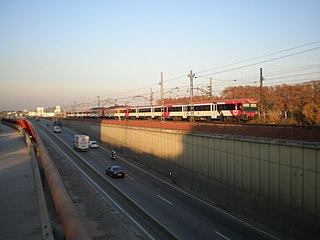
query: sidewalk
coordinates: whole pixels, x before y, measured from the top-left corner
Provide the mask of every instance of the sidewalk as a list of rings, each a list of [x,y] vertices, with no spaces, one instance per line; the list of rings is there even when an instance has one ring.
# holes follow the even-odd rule
[[[30,155],[23,136],[17,130],[0,123],[0,238],[8,240],[27,239],[42,239],[41,227],[35,179],[32,167],[32,163]]]

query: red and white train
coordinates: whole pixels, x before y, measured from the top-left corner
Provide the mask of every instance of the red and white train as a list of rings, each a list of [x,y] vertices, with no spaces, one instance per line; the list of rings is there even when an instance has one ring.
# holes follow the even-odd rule
[[[186,120],[193,117],[196,120],[210,120],[233,121],[246,121],[258,118],[258,102],[256,99],[252,99],[244,98],[246,99],[225,100],[210,102],[197,102],[193,104],[170,104],[146,106],[117,106],[110,108],[94,108],[89,110],[73,112],[67,112],[67,117],[96,117],[124,119],[159,119]]]
[[[99,107],[101,108],[95,108],[79,110],[75,110],[67,111],[65,115],[66,117],[67,118],[114,118],[114,107],[107,108],[103,107]]]

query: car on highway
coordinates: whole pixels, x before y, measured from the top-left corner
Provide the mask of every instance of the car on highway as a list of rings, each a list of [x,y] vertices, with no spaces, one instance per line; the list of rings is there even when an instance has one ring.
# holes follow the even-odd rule
[[[92,148],[98,148],[98,142],[96,141],[90,141],[89,143],[89,147]]]
[[[124,178],[125,174],[126,174],[124,169],[120,166],[111,166],[106,169],[106,174],[111,176],[112,177],[120,177]]]
[[[59,126],[55,126],[54,125],[53,130],[55,133],[60,133],[61,131],[61,127]]]

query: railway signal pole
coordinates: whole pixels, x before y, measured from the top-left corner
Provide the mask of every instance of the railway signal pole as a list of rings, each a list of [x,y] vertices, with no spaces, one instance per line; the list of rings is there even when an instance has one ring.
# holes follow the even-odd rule
[[[161,102],[161,121],[165,121],[164,112],[164,89],[163,76],[163,72],[161,72],[161,79],[159,84],[160,84]]]
[[[191,71],[193,70],[190,70],[190,74],[188,74],[188,76],[190,79],[190,110],[191,114],[190,119],[191,122],[194,122],[194,110],[193,95],[193,79],[195,76],[195,74]]]
[[[165,94],[167,93],[171,93],[175,90],[179,91],[179,87],[176,87],[172,89],[170,89],[166,91],[164,91],[164,87],[163,72],[161,72],[161,81],[159,83],[160,87],[161,99],[161,121],[165,121],[165,115],[164,117],[165,109]]]
[[[260,113],[260,117],[264,116],[262,117],[265,118],[263,111],[264,111],[263,106],[263,81],[264,79],[262,73],[262,68],[260,68],[260,83],[259,96],[260,94],[259,99]]]
[[[153,102],[154,100],[152,88],[150,88],[150,105],[153,105]]]
[[[101,97],[97,96],[98,102],[98,108],[100,108],[100,98]]]
[[[208,95],[210,98],[211,101],[212,99],[212,78],[210,78],[210,82],[208,88]]]

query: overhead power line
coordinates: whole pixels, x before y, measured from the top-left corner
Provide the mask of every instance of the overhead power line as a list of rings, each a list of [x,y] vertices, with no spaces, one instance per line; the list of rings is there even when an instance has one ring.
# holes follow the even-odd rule
[[[320,46],[310,49],[304,50],[299,52],[293,53],[278,57],[262,61],[254,63],[241,66],[229,69],[228,69],[221,71],[208,74],[202,75],[203,77],[210,76],[216,74],[218,74],[232,71],[248,67],[258,65],[264,63],[273,61],[288,57],[300,54],[307,52],[313,51],[319,49],[320,49]]]
[[[248,59],[233,63],[225,65],[218,67],[213,68],[200,71],[196,72],[198,73],[201,73],[215,70],[219,69],[236,65],[247,62],[263,58],[267,57],[281,53],[289,51],[300,48],[312,45],[318,43],[320,43],[320,40],[294,47],[289,48],[284,50],[277,51],[272,53],[261,56]]]

